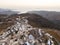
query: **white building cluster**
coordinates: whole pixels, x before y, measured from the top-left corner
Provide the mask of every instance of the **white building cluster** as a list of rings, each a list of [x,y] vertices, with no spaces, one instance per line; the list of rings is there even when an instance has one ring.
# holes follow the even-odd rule
[[[46,33],[41,29],[37,28],[33,28],[32,26],[28,24],[28,20],[26,19],[24,18],[26,17],[20,18],[21,17],[17,18],[16,19],[16,24],[15,24],[10,27],[8,27],[4,33],[0,35],[0,45],[54,45],[54,41],[51,39],[54,37],[50,36],[50,34]]]

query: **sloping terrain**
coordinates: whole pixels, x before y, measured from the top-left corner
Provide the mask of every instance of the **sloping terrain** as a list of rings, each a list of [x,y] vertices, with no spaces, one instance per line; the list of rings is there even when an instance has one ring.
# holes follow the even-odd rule
[[[60,20],[60,12],[52,11],[29,11],[28,13],[38,14],[39,15],[44,17],[49,20]]]
[[[4,14],[0,14],[0,32],[4,30],[8,27],[14,24],[14,20],[11,18],[9,18],[10,16]]]
[[[15,19],[20,16],[22,17],[26,17],[26,18],[29,22],[28,23],[33,26],[35,27],[48,28],[56,29],[60,29],[60,27],[57,25],[46,19],[41,16],[40,16],[36,14],[33,14],[25,13],[23,14],[16,14],[8,16],[6,15],[7,16],[1,15],[0,18],[0,23],[1,21],[0,27],[0,31],[3,30],[12,25],[15,23]]]
[[[29,24],[30,24],[36,27],[40,27],[47,28],[51,28],[60,29],[59,25],[57,25],[50,21],[46,19],[39,15],[35,14],[32,14],[27,13],[23,14],[20,14],[21,17],[24,17],[22,16],[27,17],[27,20],[29,20]]]
[[[42,28],[44,30],[45,29],[45,32],[46,32],[52,35],[54,38],[56,38],[56,40],[58,40],[58,44],[60,42],[59,38],[60,38],[59,31],[60,30],[60,27],[57,25],[53,23],[50,21],[42,17],[43,17],[36,14],[23,13],[23,14],[14,14],[14,15],[7,16],[7,15],[6,16],[5,15],[4,16],[2,15],[0,16],[0,19],[1,21],[0,22],[4,22],[0,24],[0,32],[2,32],[3,33],[4,31],[6,31],[7,28],[12,26],[12,25],[15,25],[16,22],[16,18],[18,18],[18,17],[22,18],[23,17],[23,18],[25,17],[28,20],[28,24],[34,27],[36,27],[36,28]],[[32,31],[29,31],[32,35],[34,35],[36,39],[36,36],[39,37],[39,35],[36,30],[38,30],[36,29],[36,30],[35,29],[32,30]],[[59,29],[59,30],[56,30],[56,32],[54,32],[55,31],[55,29]],[[36,32],[36,34],[34,35],[34,32]],[[33,30],[35,30],[35,31],[33,31]],[[47,28],[49,28],[47,29]],[[56,42],[55,40],[54,40]],[[4,18],[3,17],[4,17]],[[45,39],[45,38],[44,39]],[[57,45],[57,44],[56,45]]]
[[[59,44],[60,42],[60,31],[52,29],[50,29],[44,28],[44,31],[52,35]]]
[[[33,14],[31,13],[36,14],[37,14],[47,19],[52,21],[54,23],[60,26],[60,12],[52,11],[31,11],[27,12]]]
[[[51,35],[43,30],[44,29],[34,27],[29,24],[28,25],[28,21],[25,17],[19,18],[21,17],[17,18],[16,19],[16,23],[13,25],[7,28],[6,31],[3,32],[0,36],[0,45],[4,45],[2,44],[6,45],[59,45],[59,44],[52,35]],[[53,41],[53,39],[54,39],[54,40]],[[55,43],[56,43],[57,44],[55,44]]]

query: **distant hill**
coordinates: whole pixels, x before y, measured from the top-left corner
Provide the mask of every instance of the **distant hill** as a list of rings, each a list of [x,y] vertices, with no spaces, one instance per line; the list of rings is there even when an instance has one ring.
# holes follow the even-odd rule
[[[50,20],[56,24],[60,25],[60,12],[52,11],[30,11],[27,13],[31,13],[40,15],[45,18],[49,20]]]
[[[17,14],[18,12],[19,11],[15,11],[7,9],[1,9],[0,7],[0,14],[2,14],[6,15],[4,14],[8,15]]]
[[[54,24],[54,23],[47,19],[39,15],[35,14],[32,14],[26,13],[24,14],[20,14],[21,17],[29,17],[27,19],[29,20],[29,24],[33,25],[34,26],[38,27],[51,28],[60,29],[59,25]]]
[[[32,13],[40,15],[50,20],[60,20],[60,12],[52,11],[30,11],[27,13]]]

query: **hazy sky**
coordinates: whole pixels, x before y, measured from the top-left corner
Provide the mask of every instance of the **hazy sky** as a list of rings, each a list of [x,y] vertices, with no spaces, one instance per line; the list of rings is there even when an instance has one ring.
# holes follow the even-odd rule
[[[4,8],[17,9],[23,10],[36,9],[47,9],[56,10],[60,10],[60,0],[0,0],[0,8]]]

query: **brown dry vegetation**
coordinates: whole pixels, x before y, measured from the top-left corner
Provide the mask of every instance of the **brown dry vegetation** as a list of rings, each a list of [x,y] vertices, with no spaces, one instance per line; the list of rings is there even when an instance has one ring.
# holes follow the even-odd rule
[[[8,28],[6,27],[9,27],[15,23],[9,22],[11,23],[7,22],[4,22],[6,23],[0,24],[0,33],[2,31],[6,31],[4,30]]]
[[[44,31],[50,34],[60,42],[60,35],[58,34],[60,31],[56,30],[56,31],[53,29],[44,29]],[[59,32],[56,32],[57,31]]]

